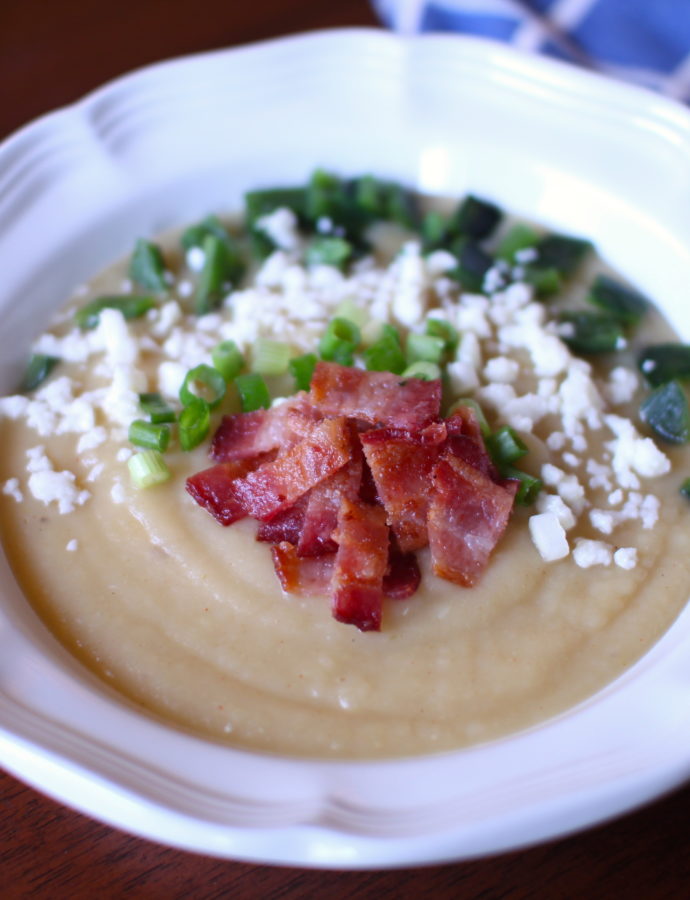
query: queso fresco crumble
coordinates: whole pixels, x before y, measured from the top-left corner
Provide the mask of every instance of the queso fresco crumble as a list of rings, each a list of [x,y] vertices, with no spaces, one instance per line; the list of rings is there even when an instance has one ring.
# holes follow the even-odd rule
[[[287,404],[296,390],[308,390],[313,367],[321,361],[441,384],[443,416],[470,407],[497,478],[514,483],[517,504],[525,506],[536,561],[549,563],[569,557],[578,567],[609,566],[634,569],[639,549],[618,542],[617,531],[627,521],[652,530],[661,512],[653,481],[672,469],[667,448],[688,440],[688,410],[680,381],[690,370],[690,348],[677,344],[647,345],[642,339],[651,309],[645,298],[602,269],[589,242],[507,219],[494,203],[472,196],[443,212],[398,185],[368,177],[346,180],[318,170],[305,188],[249,193],[244,224],[232,226],[212,216],[182,234],[180,255],[165,255],[156,243],[139,240],[118,296],[94,297],[88,286],[76,292],[69,306],[36,341],[23,392],[0,399],[0,417],[22,421],[36,433],[36,444],[27,451],[25,467],[4,482],[2,492],[21,504],[26,493],[65,516],[90,502],[92,484],[102,477],[103,465],[92,452],[107,441],[117,443],[120,471],[111,484],[112,503],[123,503],[125,480],[151,487],[167,479],[166,452],[188,449],[210,438],[219,423],[225,393],[246,413]],[[45,444],[57,434],[72,439],[79,469],[57,469]],[[81,372],[90,368],[98,385],[83,389]],[[65,550],[79,552],[78,542],[70,539]]]

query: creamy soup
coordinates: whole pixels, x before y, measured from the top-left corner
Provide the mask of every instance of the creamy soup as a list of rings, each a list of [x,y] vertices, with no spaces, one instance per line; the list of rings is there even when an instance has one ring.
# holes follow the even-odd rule
[[[178,234],[159,239],[170,276],[168,290],[145,317],[125,323],[119,313],[105,316],[86,336],[72,327],[71,314],[96,296],[130,291],[126,262],[114,266],[76,294],[36,349],[63,359],[27,400],[2,400],[0,477],[1,536],[19,584],[42,618],[78,659],[136,704],[180,727],[244,748],[297,755],[364,758],[429,753],[481,742],[536,724],[591,695],[640,657],[670,625],[686,602],[690,580],[690,509],[678,486],[690,472],[690,456],[685,446],[652,445],[636,410],[648,389],[634,364],[636,348],[673,337],[659,315],[650,308],[626,349],[578,363],[552,329],[543,331],[562,356],[550,362],[525,340],[514,340],[518,324],[552,317],[565,304],[579,304],[601,262],[590,257],[559,300],[546,305],[506,283],[522,275],[500,267],[487,298],[464,291],[448,274],[453,261],[438,253],[426,258],[409,238],[393,264],[382,249],[375,260],[356,263],[354,275],[303,264],[294,220],[288,215],[263,224],[278,248],[221,307],[198,319],[189,313],[190,295],[198,278],[199,253],[180,254]],[[433,312],[455,323],[462,337],[448,376],[451,394],[476,397],[493,428],[511,423],[531,451],[518,464],[545,483],[535,505],[517,506],[479,584],[462,589],[432,574],[428,550],[419,551],[422,585],[410,599],[385,601],[381,632],[363,632],[333,620],[327,599],[284,594],[272,568],[270,547],[255,540],[256,522],[246,519],[224,529],[186,493],[184,479],[208,465],[208,438],[189,453],[172,444],[164,456],[172,477],[147,490],[134,486],[129,475],[127,426],[138,411],[136,395],[159,390],[173,405],[184,372],[209,357],[217,342],[232,338],[245,353],[259,335],[278,336],[300,353],[315,348],[327,323],[345,301],[406,330],[419,331]],[[289,378],[268,379],[274,397],[291,390]],[[232,391],[212,421],[238,406]]]

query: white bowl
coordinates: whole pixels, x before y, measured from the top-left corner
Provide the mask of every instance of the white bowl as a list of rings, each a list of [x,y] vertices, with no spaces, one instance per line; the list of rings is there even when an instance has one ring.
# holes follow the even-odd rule
[[[658,96],[479,39],[435,36],[406,41],[381,31],[349,30],[312,34],[160,64],[112,83],[74,106],[45,117],[16,134],[0,148],[0,317],[0,393],[12,389],[32,336],[72,289],[129,248],[132,236],[187,222],[216,209],[238,206],[244,189],[272,182],[299,183],[318,164],[348,174],[375,171],[429,190],[459,196],[471,189],[542,223],[592,237],[605,257],[659,303],[686,338],[690,332],[683,313],[690,269],[690,113]],[[355,763],[289,759],[242,752],[181,733],[138,713],[78,665],[46,630],[23,598],[3,557],[0,561],[0,760],[8,770],[54,797],[105,822],[165,843],[224,857],[265,862],[346,868],[410,865],[458,859],[513,848],[577,829],[629,809],[680,783],[690,773],[690,611],[686,610],[651,652],[606,689],[568,713],[519,735],[459,752],[406,760]]]

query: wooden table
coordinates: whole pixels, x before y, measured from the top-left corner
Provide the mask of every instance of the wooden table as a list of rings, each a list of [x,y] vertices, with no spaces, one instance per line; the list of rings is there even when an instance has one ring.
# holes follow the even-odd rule
[[[690,786],[609,825],[541,847],[489,859],[455,865],[388,872],[325,872],[257,866],[223,861],[165,848],[106,827],[58,805],[0,772],[0,896],[6,900],[25,897],[66,898],[156,898],[198,900],[217,898],[395,898],[596,898],[690,898]],[[79,0],[0,0],[0,138],[39,114],[72,101],[103,82],[136,67],[172,56],[248,42],[315,28],[378,24],[366,0],[265,0],[253,3],[213,0],[198,4],[176,0],[121,0],[113,4]]]

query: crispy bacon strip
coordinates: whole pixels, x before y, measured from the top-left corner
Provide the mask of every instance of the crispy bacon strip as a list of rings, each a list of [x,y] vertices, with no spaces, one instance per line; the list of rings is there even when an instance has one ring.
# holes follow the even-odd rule
[[[392,540],[389,552],[388,568],[383,580],[383,591],[385,596],[397,600],[402,600],[411,597],[417,590],[421,581],[421,574],[415,552],[402,553]]]
[[[306,436],[310,429],[321,417],[317,410],[312,406],[306,393],[302,392],[286,402],[269,409],[262,409],[223,417],[211,444],[210,455],[213,460],[220,462],[249,458],[273,450],[289,446]]]
[[[486,567],[489,557],[506,528],[513,505],[514,495],[480,471],[448,451],[437,463],[432,474],[433,485],[428,516],[428,530],[433,569],[438,576],[464,586],[474,586]]]
[[[403,552],[416,550],[428,545],[427,517],[432,469],[438,459],[440,448],[437,439],[446,435],[434,431],[434,442],[427,443],[423,433],[386,428],[371,430],[360,435],[360,440],[377,489],[378,496],[386,511],[387,521],[394,533]]]
[[[413,378],[403,378],[387,372],[372,372],[323,361],[316,364],[311,383],[310,396],[312,404],[325,415],[342,415],[375,424],[413,430],[423,427],[439,416],[441,393],[441,380],[429,381]]]
[[[186,480],[186,490],[198,504],[208,510],[222,525],[227,526],[243,518],[247,515],[241,499],[236,492],[235,487],[236,481],[250,472],[259,462],[254,460],[244,460],[217,464],[193,475]]]
[[[260,522],[256,537],[257,541],[276,544],[282,542],[288,542],[295,545],[299,542],[303,530],[307,503],[306,495],[291,506],[274,516],[269,522]]]
[[[335,564],[335,554],[330,554],[306,559],[298,556],[294,545],[287,542],[281,542],[271,548],[274,567],[284,592],[307,596],[318,596],[323,597],[327,595]]]
[[[269,521],[279,513],[291,506],[311,488],[347,464],[350,458],[352,445],[352,433],[346,419],[341,417],[325,420],[313,426],[308,437],[291,447],[272,462],[263,465],[236,483],[235,488],[236,494],[249,515],[263,521]]]
[[[335,535],[338,546],[331,585],[332,613],[338,621],[356,625],[361,631],[380,630],[383,595],[383,580],[388,564],[388,532],[384,509],[343,498],[338,517],[338,525]]]
[[[363,459],[359,447],[353,443],[353,456],[344,467],[313,487],[307,495],[305,512],[300,535],[296,545],[299,556],[314,556],[329,552],[335,552],[337,546],[333,538],[342,498],[356,499],[362,480]]]
[[[454,415],[445,420],[448,437],[447,442],[452,454],[480,471],[496,482],[499,480],[499,474],[490,457],[485,445],[478,420],[474,411],[468,407],[460,407]]]

